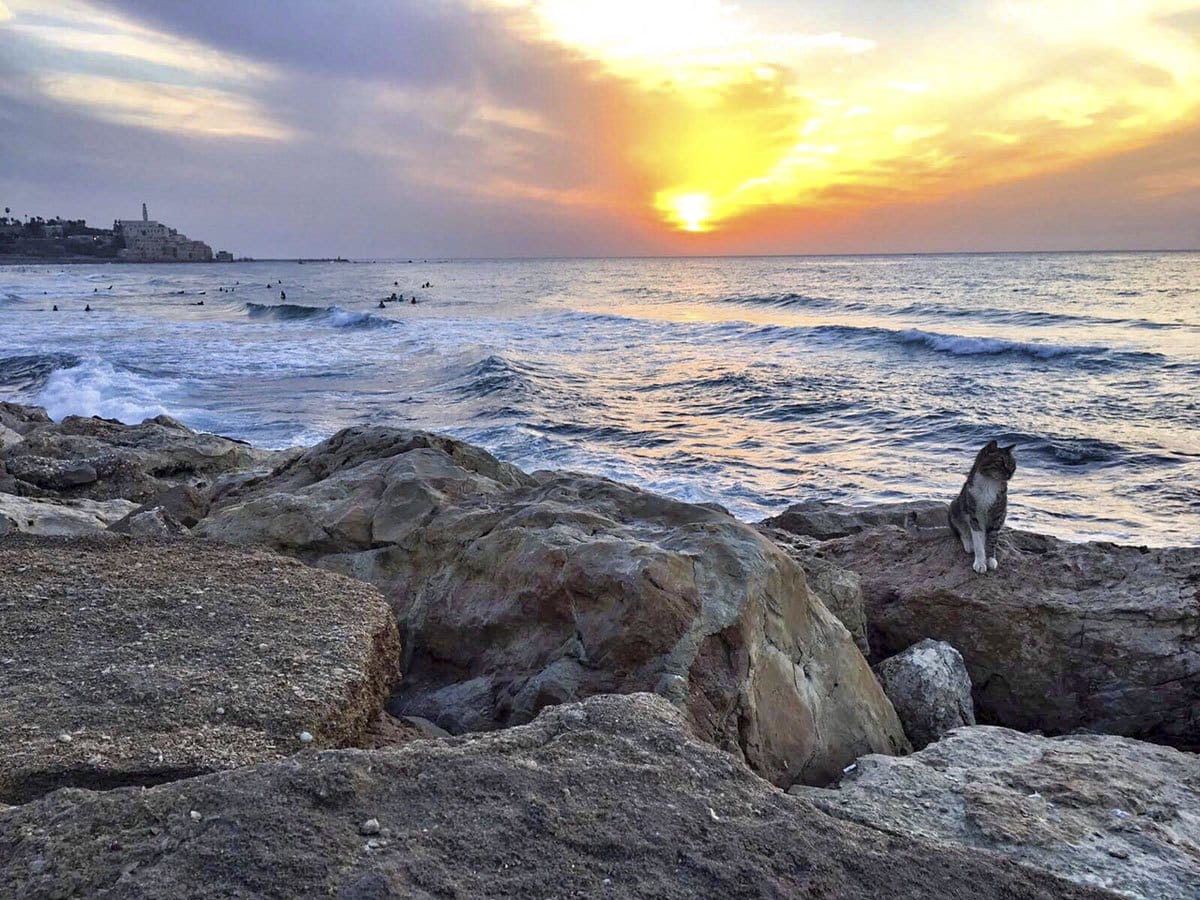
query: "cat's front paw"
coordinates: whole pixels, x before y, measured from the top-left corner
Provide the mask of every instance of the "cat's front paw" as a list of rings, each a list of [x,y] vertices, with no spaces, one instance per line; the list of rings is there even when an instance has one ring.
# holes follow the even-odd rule
[[[985,574],[988,570],[988,564],[982,559],[977,558],[973,563],[972,569],[979,574]]]
[[[998,567],[998,562],[995,557],[991,557],[987,559],[987,569],[995,571]]]

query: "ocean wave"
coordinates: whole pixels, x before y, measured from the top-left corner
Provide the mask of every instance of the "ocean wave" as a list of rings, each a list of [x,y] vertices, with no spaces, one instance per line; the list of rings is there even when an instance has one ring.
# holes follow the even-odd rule
[[[156,377],[115,365],[97,357],[85,357],[69,367],[54,369],[33,402],[44,407],[52,418],[59,420],[69,415],[98,416],[134,424],[161,414],[183,417],[193,412],[178,402],[182,387],[177,381]]]
[[[19,392],[34,390],[41,387],[55,370],[73,367],[80,362],[80,358],[70,353],[47,353],[20,355],[0,358],[0,387]]]
[[[1082,345],[1062,345],[1043,343],[1015,341],[997,338],[966,336],[925,331],[918,329],[908,329],[898,332],[888,332],[900,344],[921,345],[938,352],[961,356],[1013,354],[1046,360],[1066,357],[1100,355],[1108,352],[1108,348]]]
[[[820,296],[814,296],[798,293],[788,292],[786,293],[759,295],[735,296],[722,298],[722,302],[753,306],[768,306],[778,308],[825,308],[839,305],[837,301],[832,298]]]
[[[514,397],[528,397],[536,392],[534,381],[535,373],[533,367],[520,365],[500,355],[491,354],[469,366],[457,381],[454,393],[463,398],[480,398],[496,396]]]
[[[252,319],[286,322],[291,321],[315,321],[337,328],[366,328],[391,327],[398,324],[395,320],[365,312],[348,310],[338,306],[319,307],[296,304],[264,304],[249,302],[244,305],[248,316]]]

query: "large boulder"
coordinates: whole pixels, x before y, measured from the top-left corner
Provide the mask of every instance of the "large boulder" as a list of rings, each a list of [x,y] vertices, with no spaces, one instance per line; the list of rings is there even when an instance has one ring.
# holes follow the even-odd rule
[[[304,746],[341,747],[357,743],[379,713],[397,676],[400,651],[395,623],[385,602],[372,587],[271,554],[246,552],[200,542],[142,543],[109,535],[72,539],[34,539],[21,535],[0,539],[0,802],[18,803],[63,786],[107,787],[151,783],[243,765],[291,753]]]
[[[103,418],[70,416],[57,423],[35,414],[41,410],[18,412],[21,408],[9,403],[3,411],[11,422],[24,429],[20,442],[0,447],[0,461],[7,473],[0,481],[0,490],[37,497],[87,498],[97,500],[120,498],[140,503],[173,486],[206,484],[221,473],[269,465],[279,454],[254,449],[243,442],[194,431],[164,414],[134,426]]]
[[[657,691],[686,709],[699,735],[744,757],[756,771],[779,784],[826,782],[865,752],[903,752],[909,747],[894,712],[844,627],[809,593],[802,570],[762,535],[720,510],[677,502],[600,478],[560,473],[527,474],[449,437],[382,428],[345,429],[268,476],[230,489],[195,532],[234,543],[269,546],[380,586],[392,601],[405,643],[404,679],[389,707],[392,714],[422,716],[455,733],[526,723],[543,707],[600,693]]]
[[[970,680],[962,657],[955,648],[944,642],[926,639],[875,666],[875,672],[885,693],[892,702],[914,748],[920,749],[933,742],[952,729],[975,724]]]
[[[804,571],[809,589],[847,628],[861,652],[867,657],[870,653],[866,616],[860,578],[858,574],[821,558],[812,552],[821,542],[811,537],[795,535],[777,528],[765,526],[760,523],[758,527],[761,532],[800,564]]]
[[[99,533],[126,517],[137,505],[129,501],[118,499],[106,501],[80,500],[39,500],[0,492],[0,535],[17,532],[43,536],[66,536]]]
[[[483,735],[410,743],[399,750],[303,753],[288,759],[142,790],[127,788],[100,793],[70,789],[0,814],[0,895],[33,899],[72,896],[109,896],[135,900],[222,897],[250,898],[617,897],[691,898],[706,897],[971,898],[975,900],[1079,900],[1114,896],[1017,865],[998,856],[958,847],[928,844],[840,821],[769,786],[727,755],[689,736],[679,714],[659,697],[603,696],[546,711],[531,725]]]
[[[1001,536],[999,569],[983,578],[972,572],[967,555],[947,531],[935,539],[893,526],[821,543],[813,555],[860,573],[873,651],[882,658],[901,651],[925,637],[947,642],[962,652],[973,684],[975,712],[981,723],[1058,733],[1081,728],[1190,746],[1200,745],[1200,548],[1144,548],[1101,543],[1074,543],[1022,531],[1007,531]]]
[[[993,727],[961,728],[915,755],[900,759],[877,756],[864,757],[837,791],[796,787],[792,789],[830,814],[895,835],[943,842],[995,852],[1082,884],[1101,886],[1143,900],[1194,900],[1200,896],[1200,757],[1160,746],[1112,736],[1088,735],[1046,738]]]

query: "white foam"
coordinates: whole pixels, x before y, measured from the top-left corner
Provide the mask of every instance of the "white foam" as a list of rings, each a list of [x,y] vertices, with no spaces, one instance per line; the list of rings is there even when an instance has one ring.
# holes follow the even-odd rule
[[[340,307],[334,306],[329,309],[328,321],[334,327],[354,327],[370,323],[373,317],[366,313],[347,310]]]
[[[959,355],[993,355],[1007,353],[1017,353],[1047,359],[1070,355],[1102,352],[1102,348],[1058,345],[1015,341],[993,338],[964,336],[923,331],[919,329],[910,329],[899,333],[898,339],[905,343],[920,343],[936,351]]]
[[[52,372],[35,402],[44,407],[53,419],[58,420],[70,415],[99,416],[134,424],[163,413],[183,418],[192,411],[177,403],[181,387],[177,382],[147,376],[117,367],[97,357],[87,357],[76,366]]]

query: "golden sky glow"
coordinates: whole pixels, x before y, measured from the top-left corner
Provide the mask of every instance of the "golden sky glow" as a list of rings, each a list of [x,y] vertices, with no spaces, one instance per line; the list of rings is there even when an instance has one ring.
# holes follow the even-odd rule
[[[80,125],[71,146],[88,161],[140,134],[204,153],[192,168],[244,185],[246,198],[269,175],[328,185],[335,204],[359,195],[371,205],[424,192],[454,197],[472,225],[481,207],[552,236],[538,245],[549,253],[559,235],[575,233],[571,249],[588,253],[597,235],[632,253],[802,251],[839,228],[851,247],[873,217],[891,210],[948,209],[982,197],[982,214],[1017,220],[987,199],[1007,187],[1094,173],[1074,188],[1080,197],[1134,205],[1148,222],[1170,208],[1162,222],[1189,221],[1183,206],[1200,185],[1200,160],[1187,150],[1188,134],[1200,133],[1200,0],[362,0],[346,7],[302,4],[291,11],[217,0],[193,8],[136,0],[0,0],[0,122],[19,135],[23,116],[45,116],[45,134],[53,138],[69,120],[133,130],[117,138]],[[520,233],[505,222],[496,227],[518,254]],[[42,155],[31,136],[28,167],[36,170]],[[1123,198],[1109,189],[1114,173],[1123,179]],[[1153,171],[1137,171],[1135,159],[1152,159]]]
[[[914,196],[923,200],[1051,171],[1143,144],[1195,120],[1200,99],[1200,55],[1192,3],[1124,0],[992,2],[982,18],[957,23],[953,32],[906,39],[901,46],[889,46],[887,32],[864,22],[861,35],[830,31],[789,31],[746,9],[713,0],[538,0],[521,6],[539,35],[592,59],[644,97],[634,107],[649,119],[621,124],[630,137],[626,160],[654,184],[653,194],[643,199],[668,226],[690,233],[716,231],[767,208],[860,206]]]

